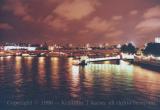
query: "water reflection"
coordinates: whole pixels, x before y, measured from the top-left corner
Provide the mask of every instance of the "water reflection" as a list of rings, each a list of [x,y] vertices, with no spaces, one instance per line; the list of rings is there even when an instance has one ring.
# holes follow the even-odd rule
[[[0,61],[3,61],[4,59],[4,57],[0,57]]]
[[[14,82],[16,86],[16,92],[20,92],[20,88],[23,82],[22,77],[22,58],[20,57],[16,57],[15,60],[15,69],[16,73],[15,74],[15,78]]]
[[[43,87],[46,82],[45,75],[46,77],[46,67],[45,69],[46,61],[45,63],[46,60],[45,59],[47,58],[43,57],[39,57],[38,60],[38,75],[39,79],[38,77],[39,82],[38,80],[39,84],[41,84]]]
[[[1,74],[0,75],[4,75],[1,73],[5,72],[4,68],[4,64],[3,60],[4,62],[4,57],[0,57],[0,68],[1,66],[0,71]],[[1,76],[0,78],[2,78]]]
[[[67,66],[66,64],[68,71],[72,71],[73,59],[72,57],[71,57],[67,59]]]
[[[85,66],[87,67],[80,67],[80,74],[84,75],[83,76],[82,82],[81,83],[83,84],[85,91],[82,90],[86,96],[94,95],[93,94],[94,92],[93,87],[94,83],[93,82],[93,73],[91,71],[88,66],[90,65]]]
[[[140,92],[142,93],[147,97],[152,100],[156,100],[157,98],[158,95],[159,97],[160,89],[160,75],[159,73],[147,70],[145,70],[139,67],[136,67],[135,70],[134,80],[136,89]]]
[[[95,90],[97,95],[100,94],[106,95],[110,93],[112,84],[112,73],[114,72],[113,70],[117,71],[117,69],[118,69],[116,65],[100,64],[89,64],[91,65],[87,65],[84,69],[85,69],[85,77],[84,86],[87,88],[88,92],[87,94],[90,95],[96,94],[95,93],[94,94]],[[114,70],[113,68],[114,66]],[[98,88],[100,89],[97,89]]]
[[[80,96],[81,95],[79,95],[81,90],[80,89],[80,77],[79,70],[79,66],[72,66],[71,70],[72,68],[72,73],[70,73],[70,78],[71,82],[70,87],[71,85],[70,89],[71,89],[70,93],[72,97],[76,98]]]
[[[54,88],[57,89],[59,88],[59,58],[57,57],[52,57],[51,60],[51,75],[52,83]]]
[[[90,64],[84,67],[81,71],[83,71],[80,73],[84,74],[85,78],[84,82],[84,86],[88,89],[88,93],[91,95],[94,91],[93,87],[94,88],[98,88],[100,89],[96,90],[97,93],[105,95],[109,95],[112,94],[113,90],[119,92],[128,91],[132,85],[133,79],[132,81],[133,71],[133,65],[129,65],[128,63],[122,61],[120,65],[108,64]],[[121,89],[119,88],[120,86],[121,88]],[[126,89],[125,87],[126,85]]]
[[[107,100],[108,97],[112,97],[109,100],[115,99],[122,100],[124,96],[127,97],[134,96],[134,100],[139,101],[139,100],[144,101],[156,101],[157,98],[160,98],[160,75],[158,72],[154,72],[122,61],[120,65],[110,64],[108,62],[97,64],[89,64],[83,67],[72,64],[73,58],[64,58],[54,57],[50,58],[44,57],[35,58],[29,57],[25,58],[19,57],[4,59],[0,59],[0,70],[3,70],[0,76],[0,88],[8,88],[6,89],[1,89],[0,94],[2,96],[7,96],[11,94],[15,94],[15,96],[20,96],[25,98],[28,97],[36,97],[39,101],[41,96],[46,97],[44,96],[50,97],[54,96],[58,97],[57,100],[61,101],[61,95],[63,99],[70,97],[75,99],[85,98],[95,100]],[[6,92],[7,89],[10,92]]]
[[[120,64],[120,68],[128,73],[133,73],[133,65],[132,65],[128,62],[122,61],[121,59]]]
[[[66,69],[66,73],[65,77],[68,78],[66,80],[67,82],[66,83],[68,84],[69,88],[69,95],[74,98],[78,98],[80,95],[80,82],[79,84],[80,81],[79,70],[78,66],[75,66],[71,63],[73,63],[73,58],[71,57],[67,59]]]
[[[27,65],[28,69],[31,70],[33,61],[33,57],[25,57],[25,58]]]

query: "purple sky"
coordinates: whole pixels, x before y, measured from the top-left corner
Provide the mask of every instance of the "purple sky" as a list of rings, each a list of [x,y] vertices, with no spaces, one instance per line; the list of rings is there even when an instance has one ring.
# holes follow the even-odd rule
[[[0,11],[0,41],[19,42],[41,42],[48,41],[46,42],[65,43],[72,43],[76,44],[85,43],[107,43],[111,44],[116,43],[133,42],[138,45],[141,45],[145,42],[153,41],[155,36],[160,36],[160,0],[1,0]]]

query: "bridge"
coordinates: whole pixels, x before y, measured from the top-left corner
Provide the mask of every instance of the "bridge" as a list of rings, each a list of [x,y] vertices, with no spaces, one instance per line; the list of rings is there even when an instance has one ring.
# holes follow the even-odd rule
[[[85,65],[90,62],[95,62],[106,61],[110,61],[115,60],[119,62],[121,60],[134,60],[134,55],[122,54],[120,55],[115,56],[100,58],[89,58],[86,56],[82,56],[80,60],[80,63],[78,64]]]

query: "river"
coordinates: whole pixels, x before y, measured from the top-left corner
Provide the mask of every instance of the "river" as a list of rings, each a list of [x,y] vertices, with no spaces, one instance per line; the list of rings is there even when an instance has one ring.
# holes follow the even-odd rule
[[[120,110],[129,110],[159,110],[160,104],[160,73],[158,72],[146,69],[139,66],[133,65],[123,61],[121,61],[119,65],[108,62],[95,63],[89,64],[83,67],[72,64],[74,58],[44,57],[9,57],[5,58],[1,57],[0,60],[0,110],[28,110],[43,109],[48,110],[71,110],[72,108],[77,109],[84,109],[91,110],[89,109]]]

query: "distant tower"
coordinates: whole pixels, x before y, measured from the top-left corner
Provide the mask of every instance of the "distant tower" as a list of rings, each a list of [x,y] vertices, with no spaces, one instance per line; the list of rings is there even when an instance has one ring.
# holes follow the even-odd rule
[[[160,43],[160,37],[156,37],[155,39],[155,43]]]

